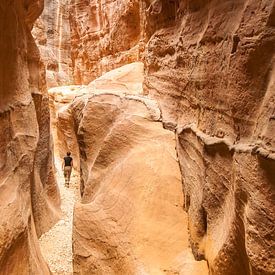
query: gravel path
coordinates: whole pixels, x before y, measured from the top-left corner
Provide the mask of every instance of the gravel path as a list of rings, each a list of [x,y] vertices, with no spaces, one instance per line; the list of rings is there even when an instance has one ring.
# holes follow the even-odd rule
[[[64,187],[64,179],[60,163],[56,163],[57,171],[56,177],[59,186],[62,203],[61,207],[62,211],[62,217],[60,221],[40,238],[40,245],[42,253],[45,259],[48,263],[51,271],[54,274],[64,274],[68,275],[73,274],[72,259],[72,232],[73,210],[75,201],[78,196],[78,184],[77,186],[78,178],[75,172],[72,173],[70,188]]]

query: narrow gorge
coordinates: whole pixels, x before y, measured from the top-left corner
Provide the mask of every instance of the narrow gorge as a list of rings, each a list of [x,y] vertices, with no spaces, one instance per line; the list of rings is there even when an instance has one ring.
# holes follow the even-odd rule
[[[275,58],[275,0],[233,0],[40,0],[2,0],[0,4],[0,156],[0,275],[94,274],[241,275],[275,275]],[[62,168],[63,158],[68,150],[73,155],[74,165],[70,186],[66,188]]]

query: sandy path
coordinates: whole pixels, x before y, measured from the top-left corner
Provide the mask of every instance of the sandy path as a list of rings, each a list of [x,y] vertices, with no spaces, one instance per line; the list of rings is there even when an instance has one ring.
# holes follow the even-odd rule
[[[67,274],[65,275],[73,274],[72,259],[72,232],[73,210],[75,201],[78,196],[78,184],[77,186],[78,178],[76,173],[72,173],[70,188],[66,188],[64,185],[64,179],[60,163],[56,163],[57,171],[56,177],[59,186],[62,203],[61,207],[62,211],[62,217],[60,221],[40,238],[40,245],[42,253],[45,259],[48,263],[51,270],[53,274]]]

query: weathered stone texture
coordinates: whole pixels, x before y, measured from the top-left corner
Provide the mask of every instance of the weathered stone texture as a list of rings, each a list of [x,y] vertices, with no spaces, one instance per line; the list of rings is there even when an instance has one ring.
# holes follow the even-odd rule
[[[203,1],[199,0],[111,1],[90,1],[86,2],[74,0],[72,4],[71,15],[74,79],[80,83],[87,83],[104,72],[133,60],[143,60],[145,65],[144,93],[157,101],[160,107],[164,127],[176,132],[177,146],[183,181],[186,208],[189,218],[190,240],[194,253],[198,259],[206,258],[212,274],[271,274],[275,272],[272,250],[274,243],[274,170],[275,138],[274,113],[275,95],[274,78],[275,12],[273,0],[256,1],[250,0]]]
[[[275,0],[208,1],[196,0],[129,0],[125,1],[111,0],[71,0],[69,7],[58,1],[48,2],[44,17],[36,26],[41,49],[45,49],[46,63],[54,85],[64,83],[58,74],[62,71],[72,72],[75,84],[90,84],[84,89],[70,93],[71,99],[78,93],[83,95],[70,104],[62,101],[54,91],[51,95],[52,103],[59,114],[53,121],[58,126],[55,135],[60,138],[59,149],[62,154],[66,149],[74,150],[81,175],[82,204],[76,205],[74,233],[75,272],[81,274],[98,273],[183,272],[194,265],[202,272],[187,248],[185,222],[189,224],[190,245],[197,260],[207,260],[211,274],[275,274],[274,248],[275,114],[274,54],[275,36]],[[21,251],[28,247],[26,228],[43,232],[47,226],[43,218],[49,201],[44,199],[44,189],[50,198],[55,192],[50,162],[47,100],[44,89],[45,85],[38,51],[28,31],[43,8],[42,1],[26,1],[16,5],[6,1],[0,3],[0,27],[7,30],[0,38],[0,55],[2,63],[0,68],[1,92],[0,103],[2,136],[0,176],[2,180],[3,211],[11,208],[8,195],[23,190],[19,195],[28,198],[28,188],[32,185],[32,200],[20,207],[15,205],[13,209],[27,209],[31,205],[43,206],[41,212],[34,207],[29,216],[32,226],[26,227],[26,218],[15,235],[0,237],[15,239],[15,247],[2,249],[6,255],[13,255],[11,251]],[[106,72],[135,61],[144,61],[145,76],[140,77],[142,66],[115,71],[96,79]],[[179,183],[182,178],[187,216],[178,207],[183,201],[179,194]],[[45,21],[53,26],[54,32],[45,34]],[[22,259],[21,265],[27,268],[29,257]],[[11,182],[22,183],[22,188],[12,185]],[[65,11],[53,13],[54,7]],[[11,198],[18,203],[16,194]],[[190,267],[185,261],[190,258]],[[67,28],[70,22],[71,34]],[[9,261],[16,262],[12,256]],[[180,165],[180,175],[177,160]]]
[[[178,138],[178,152],[183,178],[186,209],[189,217],[190,239],[194,253],[198,259],[204,258],[209,262],[210,271],[214,274],[273,274],[275,270],[275,262],[272,250],[275,242],[274,229],[274,184],[275,180],[274,111],[275,94],[274,83],[274,47],[275,43],[274,16],[274,1],[173,1],[176,13],[163,9],[165,1],[155,1],[157,16],[147,16],[148,26],[154,26],[155,31],[147,44],[145,52],[145,92],[158,100],[161,108],[165,127],[176,130]],[[169,27],[165,27],[159,18],[167,18]]]
[[[76,0],[71,0],[70,16],[72,44],[72,58],[74,74],[74,80],[76,84],[87,84],[104,73],[121,66],[132,62],[140,60],[140,54],[144,46],[143,19],[144,15],[142,11],[143,2],[138,0],[127,0],[123,1],[117,0],[113,1],[99,0],[86,1]]]
[[[206,261],[196,262],[189,246],[187,226],[187,214],[182,210],[183,200],[180,171],[175,148],[176,142],[174,133],[163,128],[160,111],[156,102],[144,96],[137,83],[137,79],[142,79],[142,70],[138,76],[134,74],[140,67],[140,63],[134,63],[110,72],[79,91],[82,96],[78,96],[69,106],[60,109],[57,118],[61,140],[70,140],[76,144],[68,144],[68,148],[72,147],[78,151],[80,164],[82,201],[76,205],[74,215],[73,243],[74,257],[74,273],[79,274],[138,274],[142,273],[155,274],[171,273],[192,274],[208,274]],[[128,87],[127,91],[121,91],[118,87],[118,83],[122,86]],[[57,88],[53,93],[58,94]]]
[[[46,74],[47,84],[49,88],[63,85],[68,85],[73,84],[73,75],[71,53],[71,35],[69,17],[70,0],[45,0],[44,10],[40,18],[35,23],[32,32],[38,45],[42,59],[46,67]]]
[[[48,100],[45,83],[45,72],[36,46],[30,30],[43,8],[43,1],[9,1],[3,0],[0,5],[0,137],[0,213],[1,217],[0,228],[0,274],[50,274],[49,270],[41,255],[37,240],[38,236],[44,232],[55,222],[58,217],[59,196],[54,176],[54,169],[52,165],[52,158],[50,137]]]

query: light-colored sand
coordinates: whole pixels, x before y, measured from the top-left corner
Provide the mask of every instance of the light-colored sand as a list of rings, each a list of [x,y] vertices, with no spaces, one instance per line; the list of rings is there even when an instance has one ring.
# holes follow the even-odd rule
[[[40,238],[40,245],[42,253],[49,266],[52,273],[55,274],[67,274],[65,275],[73,274],[72,259],[72,233],[73,211],[75,201],[78,196],[78,177],[75,171],[72,174],[70,187],[68,188],[64,186],[64,179],[60,163],[57,161],[56,165],[57,171],[56,176],[58,183],[60,191],[62,202],[62,217],[60,221]]]

